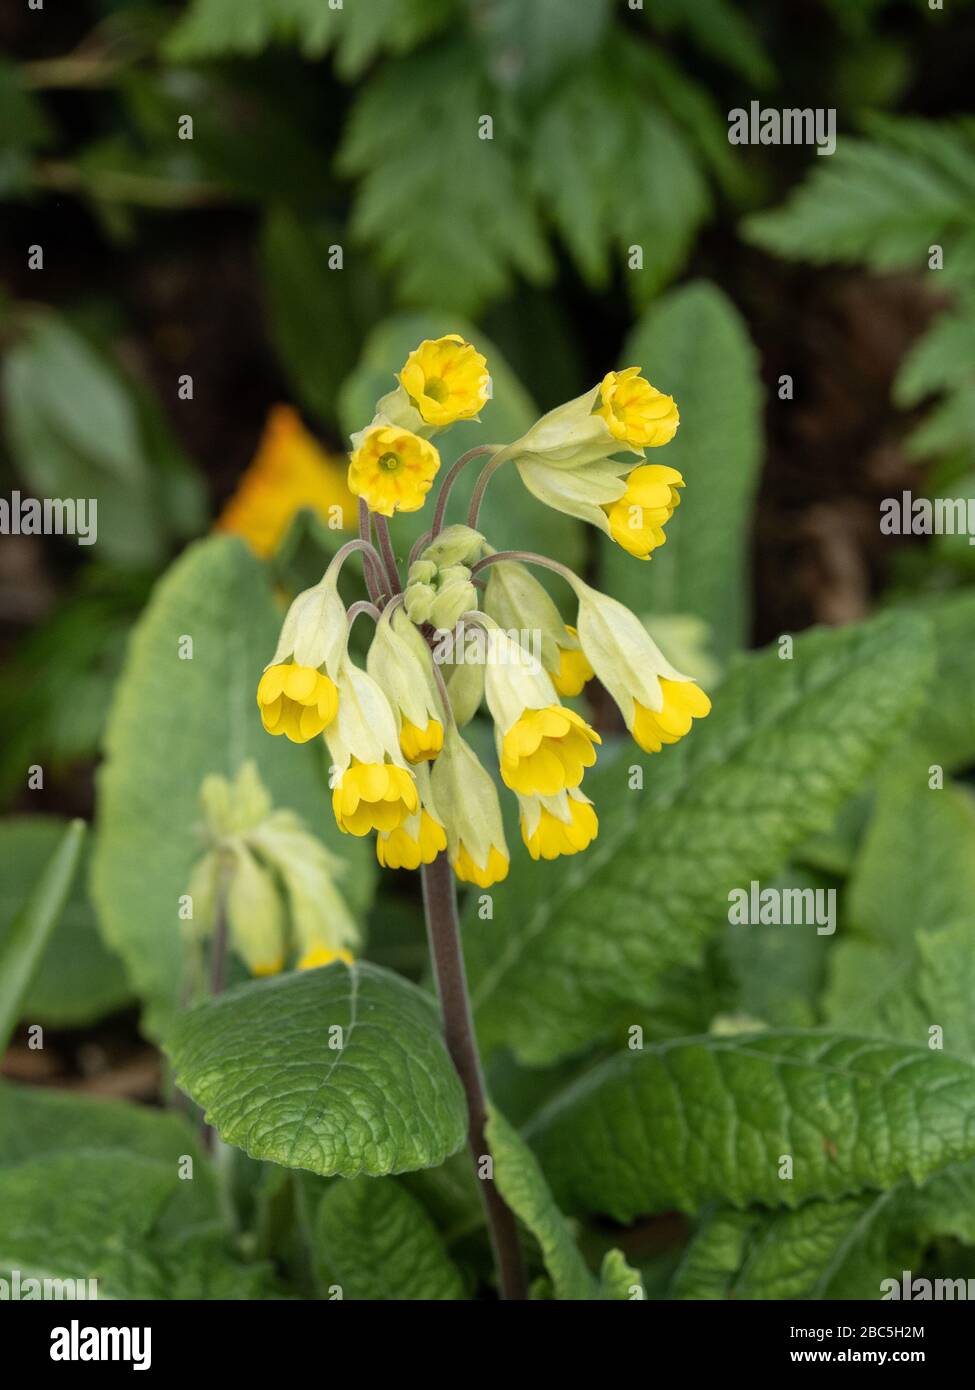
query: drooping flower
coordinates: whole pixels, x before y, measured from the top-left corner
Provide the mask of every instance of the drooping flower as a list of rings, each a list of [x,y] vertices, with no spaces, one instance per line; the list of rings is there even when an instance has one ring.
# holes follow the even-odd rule
[[[284,734],[294,742],[303,743],[320,734],[334,721],[338,709],[337,672],[346,649],[348,629],[344,605],[337,591],[337,576],[329,570],[318,585],[301,593],[291,605],[285,618],[276,650],[258,685],[257,700],[265,730],[274,735]]]
[[[625,496],[605,508],[612,538],[631,555],[642,560],[648,560],[653,550],[664,544],[666,539],[664,527],[681,501],[678,489],[684,486],[684,479],[678,470],[663,465],[649,464],[637,468],[627,476]]]
[[[391,425],[377,425],[364,431],[350,459],[348,477],[350,492],[364,499],[371,510],[389,518],[397,511],[412,512],[422,507],[440,466],[440,457],[436,448],[426,440],[407,430]]]
[[[627,727],[638,744],[647,752],[659,751],[664,743],[673,743],[689,731],[693,719],[707,716],[712,702],[690,677],[684,675],[668,662],[637,617],[624,605],[574,578],[573,585],[579,599],[578,630],[581,644],[598,677],[620,709]]]
[[[432,766],[430,780],[436,807],[445,829],[450,862],[456,876],[462,881],[486,888],[508,876],[509,861],[496,785],[470,747],[451,725],[446,731],[443,751]]]
[[[379,619],[367,659],[368,672],[384,691],[398,720],[400,748],[407,760],[415,764],[435,758],[443,745],[443,715],[433,673],[430,649],[401,606],[396,606],[389,617],[389,610]]]
[[[523,840],[533,859],[552,859],[584,851],[598,835],[598,820],[591,802],[576,788],[552,798],[538,797],[519,797],[521,811],[520,826]]]
[[[400,748],[394,715],[384,692],[374,680],[346,657],[339,673],[339,713],[325,734],[332,761],[333,809],[340,830],[361,837],[376,829],[387,833],[395,829],[420,808],[415,777],[407,767]]]
[[[585,768],[595,763],[595,745],[601,742],[599,735],[575,712],[560,705],[552,682],[542,669],[533,670],[524,649],[495,626],[490,630],[491,648],[485,671],[485,695],[496,729],[502,778],[509,787],[524,795],[552,796],[581,782]]]
[[[558,693],[567,698],[579,696],[587,682],[593,678],[594,672],[591,664],[579,644],[577,629],[567,624],[564,630],[571,643],[559,644],[559,662],[557,670],[550,672],[551,678]]]
[[[343,456],[328,454],[305,428],[294,408],[279,404],[270,410],[263,434],[254,457],[214,525],[214,530],[241,535],[260,557],[273,556],[296,514],[304,508],[313,512],[332,530],[352,530],[356,522],[356,503],[347,485],[347,459]]]
[[[593,673],[579,645],[575,629],[565,624],[552,598],[525,565],[511,560],[491,565],[484,600],[484,611],[506,631],[538,634],[541,641],[541,661],[557,692],[568,697],[578,695]]]
[[[442,428],[460,420],[476,419],[480,410],[491,397],[491,380],[485,357],[458,335],[450,334],[435,340],[426,340],[410,353],[398,379],[416,409],[427,424]]]
[[[642,376],[639,366],[606,373],[599,389],[599,402],[595,413],[604,419],[610,431],[617,440],[633,448],[657,447],[666,444],[675,436],[679,423],[679,413],[672,397],[661,392]]]

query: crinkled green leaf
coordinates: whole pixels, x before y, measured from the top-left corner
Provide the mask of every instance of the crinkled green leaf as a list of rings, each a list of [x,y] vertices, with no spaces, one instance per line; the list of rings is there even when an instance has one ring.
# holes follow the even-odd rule
[[[331,1184],[321,1199],[314,1225],[315,1251],[322,1285],[340,1285],[344,1300],[393,1301],[418,1300],[457,1300],[465,1297],[461,1273],[450,1258],[438,1232],[420,1202],[394,1179],[362,1177]]]
[[[592,1069],[545,1108],[527,1132],[557,1199],[570,1210],[604,1212],[623,1222],[645,1213],[676,1209],[694,1212],[711,1201],[794,1208],[813,1198],[834,1198],[890,1188],[906,1177],[918,1184],[947,1164],[975,1156],[975,1065],[926,1048],[830,1033],[781,1032],[758,1035],[677,1040],[619,1054]],[[780,1176],[785,1155],[792,1159],[792,1178]]]
[[[473,909],[466,920],[465,943],[479,1032],[485,1049],[507,1046],[524,1060],[540,1066],[578,1049],[648,1002],[666,969],[698,962],[703,943],[727,910],[728,890],[776,872],[793,848],[828,823],[847,796],[859,786],[899,730],[912,718],[929,676],[931,656],[928,629],[904,618],[887,618],[859,627],[800,636],[792,660],[780,660],[776,649],[744,659],[715,694],[715,709],[681,743],[646,763],[628,751],[585,780],[601,819],[600,837],[586,853],[553,864],[531,863],[517,854],[508,881],[493,888],[493,920],[481,921]],[[642,762],[646,769],[645,791],[630,790],[629,768]]]
[[[462,1144],[466,1133],[466,1113],[461,1086],[446,1051],[433,1001],[415,986],[373,964],[357,963],[290,973],[233,989],[178,1016],[165,1040],[179,1084],[202,1108],[223,1139],[255,1157],[324,1175],[377,1176],[439,1165]]]

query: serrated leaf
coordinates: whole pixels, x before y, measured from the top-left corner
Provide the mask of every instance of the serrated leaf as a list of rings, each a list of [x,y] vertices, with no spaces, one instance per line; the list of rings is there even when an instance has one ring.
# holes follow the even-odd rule
[[[796,1211],[718,1211],[706,1219],[686,1251],[671,1290],[672,1298],[698,1300],[880,1299],[882,1279],[891,1272],[889,1225],[900,1190],[830,1202],[812,1201]]]
[[[261,670],[274,650],[281,617],[274,604],[265,570],[240,540],[219,536],[191,546],[160,580],[132,636],[125,667],[117,688],[105,737],[105,759],[98,773],[99,814],[92,868],[92,894],[106,938],[126,963],[132,982],[151,1009],[152,1025],[158,1028],[176,1003],[181,973],[179,899],[187,890],[192,867],[201,855],[199,787],[208,772],[234,777],[245,759],[252,758],[276,806],[294,809],[350,866],[341,888],[355,910],[363,910],[373,883],[373,857],[367,844],[339,835],[329,810],[322,752],[318,743],[301,748],[263,732],[254,694]],[[179,658],[183,638],[192,638],[192,659]]]
[[[132,999],[132,992],[119,959],[104,946],[86,893],[87,853],[83,851],[67,902],[39,964],[23,996],[20,1008],[21,1018],[55,1027],[82,1026],[122,1007]],[[64,833],[68,823],[56,816],[26,816],[7,819],[0,824],[0,857],[5,867],[0,889],[0,947],[14,917]]]
[[[334,49],[337,69],[346,80],[358,76],[373,58],[383,51],[399,53],[411,48],[442,26],[454,10],[453,0],[345,0],[341,7],[332,6],[325,0],[262,0],[243,9],[234,0],[196,0],[169,36],[164,49],[171,62],[192,61],[235,54],[253,57],[273,43],[293,44],[308,58],[316,58]]]
[[[487,1124],[486,1134],[494,1162],[494,1178],[500,1193],[509,1207],[537,1239],[557,1300],[633,1299],[643,1297],[640,1275],[627,1266],[618,1251],[609,1252],[604,1268],[606,1279],[604,1284],[590,1273],[565,1219],[556,1205],[537,1160],[529,1148],[499,1112],[492,1109]]]
[[[619,67],[614,51],[594,59],[571,81],[563,84],[544,108],[535,128],[532,155],[534,184],[589,283],[600,288],[608,282],[612,263],[620,267],[637,302],[645,302],[682,267],[699,227],[710,212],[710,198],[693,152],[676,126]],[[629,250],[639,245],[644,261],[639,271],[629,266]]]
[[[815,161],[811,172],[783,207],[746,218],[744,230],[749,241],[781,256],[818,262],[862,263],[877,271],[925,268],[932,244],[945,247],[944,279],[965,285],[975,264],[975,123],[970,119],[938,122],[916,118],[873,117],[866,127],[874,139],[839,138],[834,156]]]
[[[402,300],[470,314],[511,288],[517,273],[535,284],[549,280],[553,267],[535,210],[524,196],[520,171],[521,154],[510,114],[499,110],[498,94],[486,84],[471,47],[460,41],[435,46],[380,70],[363,88],[352,111],[339,156],[340,171],[360,179],[351,223],[356,237],[374,246],[381,265],[395,275]],[[479,138],[481,117],[493,112],[494,138]]]
[[[419,988],[374,965],[358,963],[291,973],[231,990],[177,1017],[165,1041],[179,1084],[202,1108],[223,1139],[256,1157],[325,1175],[378,1176],[439,1165],[464,1142],[467,1124],[462,1088],[443,1044],[435,1005]]]
[[[464,1284],[436,1229],[418,1200],[394,1179],[360,1178],[333,1183],[322,1196],[314,1226],[315,1251],[322,1284],[341,1286],[343,1300],[391,1301],[464,1299]]]
[[[338,404],[342,423],[349,434],[371,421],[377,400],[395,385],[395,374],[401,369],[410,351],[425,339],[456,332],[471,342],[486,356],[493,381],[493,397],[482,409],[480,422],[462,422],[435,440],[442,461],[440,479],[462,453],[480,444],[511,442],[529,429],[540,413],[498,349],[480,330],[451,314],[404,313],[385,320],[369,335],[358,366],[343,386]],[[530,548],[557,556],[568,565],[582,566],[584,551],[583,527],[575,520],[542,505],[527,493],[514,469],[502,468],[489,484],[481,511],[481,524],[497,548]],[[390,528],[397,558],[406,560],[412,542],[430,526],[433,508],[431,503],[419,513],[398,515]],[[470,498],[483,460],[474,460],[458,479],[450,495],[448,521],[465,521]]]
[[[679,1040],[617,1055],[591,1070],[542,1112],[527,1133],[558,1201],[570,1210],[602,1211],[625,1223],[641,1214],[667,1210],[696,1211],[710,1201],[794,1208],[813,1198],[834,1198],[890,1188],[906,1177],[918,1184],[947,1164],[975,1156],[975,1066],[926,1048],[828,1033],[782,1032],[746,1037]],[[782,1155],[793,1158],[792,1180],[780,1177]]]
[[[708,623],[719,656],[742,647],[747,637],[751,514],[762,458],[762,394],[756,353],[743,320],[720,289],[703,281],[672,292],[649,310],[628,338],[621,361],[640,365],[648,379],[677,400],[682,422],[674,441],[648,461],[660,461],[681,471],[686,483],[679,508],[666,527],[667,542],[643,564],[615,546],[604,544],[600,558],[605,587],[639,614],[692,614]]]
[[[58,837],[51,853],[47,856],[17,914],[0,939],[0,1055],[4,1051],[22,1013],[24,1000],[31,982],[47,949],[67,901],[78,870],[86,829],[85,821],[73,820]]]
[[[729,889],[776,872],[794,847],[830,822],[837,809],[861,783],[895,734],[911,719],[930,675],[929,631],[909,620],[886,618],[861,627],[808,634],[797,639],[793,661],[780,661],[776,649],[743,659],[716,694],[714,711],[685,740],[646,765],[646,791],[629,788],[629,767],[641,761],[629,752],[586,779],[602,820],[599,839],[586,853],[550,866],[516,855],[508,881],[493,888],[494,920],[482,923],[473,910],[466,919],[465,944],[482,1047],[509,1046],[523,1061],[542,1066],[603,1036],[621,1015],[647,1004],[667,968],[699,962],[703,944],[727,909]]]

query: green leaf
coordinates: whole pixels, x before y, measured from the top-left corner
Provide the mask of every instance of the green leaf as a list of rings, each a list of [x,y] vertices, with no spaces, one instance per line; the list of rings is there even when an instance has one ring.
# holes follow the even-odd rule
[[[609,15],[609,0],[588,0],[587,4],[568,7],[560,0],[534,0],[529,6],[518,0],[481,0],[474,5],[468,0],[476,35],[483,46],[490,74],[498,85],[534,90],[543,87],[572,60],[590,57],[605,31]]]
[[[608,1279],[605,1287],[591,1274],[577,1246],[566,1221],[556,1205],[537,1160],[529,1148],[498,1111],[491,1109],[486,1134],[494,1162],[494,1176],[498,1190],[508,1206],[537,1239],[557,1300],[631,1299],[644,1297],[640,1275],[626,1265],[618,1251],[610,1252],[603,1267]]]
[[[51,129],[43,108],[33,93],[27,89],[17,64],[4,59],[0,64],[0,195],[5,199],[22,195],[28,191],[31,181],[31,156],[33,151],[50,143]]]
[[[402,53],[417,45],[447,22],[454,10],[453,0],[345,0],[340,8],[318,0],[261,0],[242,11],[236,0],[195,0],[172,32],[165,46],[166,55],[173,63],[233,55],[254,56],[273,43],[296,45],[305,57],[313,60],[334,49],[337,70],[344,79],[356,78],[373,59],[382,52]]]
[[[114,372],[75,331],[49,311],[31,313],[20,338],[3,358],[2,387],[7,417],[6,438],[18,472],[37,497],[95,500],[97,515],[86,515],[102,554],[120,565],[151,567],[164,553],[164,533],[152,486],[148,461],[140,438],[136,405]],[[77,409],[77,401],[85,401],[85,410]]]
[[[936,641],[936,670],[929,697],[921,707],[913,734],[914,742],[920,741],[930,753],[930,762],[938,762],[948,769],[956,769],[975,763],[975,704],[970,696],[975,684],[975,592],[963,591],[922,600],[911,607],[931,621]]]
[[[965,286],[975,265],[975,121],[968,119],[938,122],[919,118],[873,117],[866,126],[873,139],[839,138],[834,156],[815,161],[812,171],[782,208],[748,217],[743,228],[749,241],[782,257],[820,262],[862,263],[879,272],[926,268],[931,245],[944,246],[944,280]]]
[[[606,589],[640,614],[693,614],[709,624],[720,656],[744,646],[748,631],[750,521],[762,455],[762,395],[756,354],[743,320],[720,289],[703,281],[673,292],[648,311],[626,342],[622,361],[639,364],[650,381],[676,398],[683,420],[673,443],[652,457],[682,471],[686,484],[679,508],[666,527],[666,544],[642,564],[616,546],[604,545],[600,560]]]
[[[751,21],[729,0],[695,0],[689,4],[684,0],[653,0],[645,9],[646,19],[664,35],[685,30],[701,52],[732,68],[749,82],[764,89],[775,81],[775,70],[770,57]]]
[[[647,762],[628,752],[586,779],[603,823],[595,846],[566,863],[536,864],[517,854],[507,881],[493,889],[493,921],[469,913],[464,936],[481,1046],[509,1046],[523,1061],[542,1066],[593,1041],[648,1002],[667,968],[699,962],[703,945],[727,910],[729,889],[777,872],[793,849],[817,829],[823,829],[914,712],[929,674],[931,653],[926,626],[901,618],[887,618],[856,628],[811,633],[797,639],[793,661],[781,661],[776,649],[745,658],[720,687],[712,714],[676,747]],[[629,769],[640,762],[646,768],[646,791],[631,791]]]
[[[370,334],[358,366],[343,387],[339,403],[341,420],[347,433],[359,430],[373,418],[376,401],[395,386],[395,374],[401,369],[410,351],[422,340],[454,332],[468,339],[486,356],[493,381],[493,397],[483,409],[481,423],[463,422],[435,440],[441,456],[441,478],[459,456],[479,444],[511,442],[530,428],[540,413],[495,345],[476,328],[455,316],[408,312],[386,320]],[[481,524],[496,548],[530,548],[558,556],[565,564],[581,567],[584,553],[583,527],[576,521],[542,505],[527,493],[515,470],[502,468],[489,484],[481,511]],[[397,557],[406,560],[412,542],[430,526],[432,507],[428,506],[421,513],[397,515],[391,529]],[[448,520],[466,520],[468,504],[483,460],[473,460],[451,491]]]
[[[683,267],[698,229],[710,212],[710,197],[694,153],[668,116],[649,102],[644,90],[621,71],[616,49],[604,56],[594,58],[547,102],[535,127],[532,160],[534,185],[590,285],[605,288],[613,265],[620,266],[637,302],[645,302]],[[643,264],[639,271],[629,267],[628,258],[632,246],[642,248]]]
[[[444,1047],[433,1002],[415,986],[374,965],[359,963],[296,972],[234,989],[177,1017],[165,1042],[180,1086],[203,1108],[223,1139],[256,1157],[325,1175],[377,1176],[439,1165],[462,1144],[466,1133],[466,1113],[461,1086]]]
[[[908,1176],[917,1184],[947,1164],[975,1155],[975,1066],[929,1049],[830,1033],[782,1032],[756,1036],[679,1040],[613,1056],[590,1071],[546,1107],[527,1133],[558,1200],[570,1210],[604,1212],[625,1223],[641,1214],[669,1210],[697,1211],[709,1201],[794,1208],[813,1198],[835,1198],[889,1188]],[[792,1180],[779,1176],[783,1155],[793,1158]]]
[[[55,1027],[75,1027],[89,1023],[126,1005],[133,996],[119,959],[106,949],[99,934],[94,914],[85,894],[87,845],[81,855],[81,870],[74,875],[64,910],[21,1002],[21,1018]],[[0,889],[0,949],[11,921],[64,834],[68,823],[55,816],[24,816],[0,822],[0,855],[5,867]]]
[[[335,228],[332,235],[286,208],[280,207],[269,210],[262,230],[261,249],[271,333],[300,403],[328,423],[334,420],[338,389],[355,365],[356,354],[368,325],[378,317],[380,296],[374,278],[365,274],[356,262],[333,269],[329,267],[329,248],[342,240]],[[342,324],[342,332],[323,331],[325,324]]]
[[[23,1010],[23,1001],[67,902],[79,864],[86,827],[83,821],[74,819],[58,839],[58,843],[46,861],[21,910],[0,940],[0,1055],[4,1051]]]
[[[835,1202],[813,1201],[794,1211],[717,1211],[706,1219],[685,1253],[671,1290],[672,1298],[698,1300],[880,1299],[882,1278],[893,1272],[890,1223],[900,1194],[899,1190],[849,1198]],[[904,1266],[898,1259],[897,1272]]]
[[[536,284],[550,279],[553,265],[535,210],[524,195],[514,117],[480,73],[473,50],[461,40],[438,45],[380,69],[364,86],[350,115],[339,157],[340,171],[360,180],[351,224],[356,237],[372,245],[381,266],[395,275],[402,300],[471,314],[511,289],[516,274]],[[492,139],[479,138],[481,117],[490,112],[496,128]]]
[[[233,777],[246,759],[253,758],[275,805],[295,810],[350,865],[341,889],[356,911],[364,910],[374,880],[373,857],[369,844],[339,836],[329,809],[321,746],[299,747],[263,732],[254,695],[260,672],[273,651],[280,623],[265,571],[246,546],[235,538],[218,536],[189,548],[159,582],[134,632],[109,719],[103,763],[98,774],[99,815],[92,871],[92,893],[106,939],[125,961],[132,982],[150,1007],[151,1026],[158,1028],[174,1006],[180,986],[182,952],[178,901],[187,891],[192,866],[201,855],[199,787],[208,772]],[[185,639],[192,638],[192,659],[180,658]]]
[[[21,1279],[97,1280],[97,1298],[180,1299],[254,1298],[268,1295],[268,1272],[263,1266],[240,1266],[225,1248],[214,1219],[201,1226],[182,1226],[176,1217],[183,1192],[195,1185],[179,1179],[176,1164],[121,1151],[55,1153],[0,1170],[0,1268],[20,1270]]]
[[[394,1179],[360,1178],[333,1183],[323,1195],[316,1217],[314,1233],[320,1284],[341,1286],[343,1299],[374,1301],[425,1300],[463,1300],[464,1288],[460,1272],[448,1255],[443,1242],[420,1202]]]

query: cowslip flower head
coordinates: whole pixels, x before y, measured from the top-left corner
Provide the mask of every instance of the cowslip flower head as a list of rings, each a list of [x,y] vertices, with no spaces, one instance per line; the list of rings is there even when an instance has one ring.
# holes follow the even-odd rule
[[[262,437],[253,459],[215,523],[213,530],[241,535],[261,558],[273,556],[296,514],[304,508],[312,512],[331,529],[351,530],[356,523],[356,503],[347,486],[347,462],[344,455],[328,454],[304,426],[296,411],[291,406],[277,405],[270,410]]]
[[[608,371],[599,388],[599,401],[595,411],[606,423],[613,436],[622,443],[634,448],[656,447],[666,444],[675,436],[679,423],[679,413],[673,398],[661,392],[642,376],[640,367],[631,367],[618,371]]]
[[[440,466],[440,457],[436,448],[420,436],[397,426],[380,424],[369,428],[363,432],[350,458],[348,478],[349,489],[356,496],[364,499],[371,511],[390,518],[396,511],[413,512],[422,507]]]
[[[265,730],[274,735],[285,734],[292,742],[303,743],[321,734],[335,719],[338,707],[337,673],[346,649],[348,632],[345,608],[337,589],[337,576],[329,570],[318,585],[299,594],[290,607],[284,621],[275,653],[265,669],[257,688],[257,701]]]
[[[507,877],[510,859],[504,835],[500,805],[495,783],[461,735],[452,726],[447,729],[443,751],[432,766],[430,780],[435,803],[446,832],[449,861],[458,879],[485,888]]]
[[[432,670],[432,658],[426,642],[401,607],[397,606],[390,617],[387,609],[377,624],[367,659],[367,670],[386,695],[398,720],[400,749],[407,760],[414,764],[435,758],[443,745],[443,713]]]
[[[480,410],[491,397],[492,384],[485,357],[459,335],[450,334],[435,340],[424,340],[410,354],[398,377],[399,383],[425,423],[443,429],[456,421],[478,419]]]
[[[581,782],[585,769],[596,761],[595,747],[602,739],[578,714],[560,704],[550,678],[539,668],[534,670],[528,653],[503,631],[496,627],[490,629],[491,646],[485,670],[485,695],[495,725],[502,779],[511,789],[524,795],[553,796]]]
[[[646,752],[659,752],[664,744],[674,743],[690,730],[693,718],[704,718],[711,710],[711,701],[693,680],[668,663],[638,618],[624,605],[575,578],[573,585],[579,598],[578,632],[582,647],[597,676],[621,710],[625,723],[637,743]]]
[[[647,464],[637,468],[627,476],[625,495],[606,508],[611,536],[628,553],[641,560],[649,560],[653,551],[666,542],[664,527],[681,501],[678,489],[684,487],[684,479],[678,470],[663,465]]]
[[[598,820],[591,801],[575,788],[554,797],[519,797],[521,835],[534,861],[540,858],[547,860],[584,851],[598,835]]]
[[[528,630],[539,635],[541,643],[541,662],[558,693],[565,696],[577,696],[594,673],[582,652],[574,629],[565,624],[554,602],[547,591],[522,563],[505,561],[491,566],[483,603],[485,612],[508,632]]]
[[[428,767],[424,764],[418,767],[416,775],[420,797],[420,810],[396,829],[386,834],[377,834],[376,847],[378,861],[383,867],[414,870],[433,861],[447,846],[446,833],[434,800]]]
[[[383,691],[372,678],[346,658],[339,673],[339,712],[333,725],[325,732],[332,763],[333,811],[340,830],[361,837],[375,830],[390,832],[419,810],[419,797],[414,774],[409,770],[401,752],[394,714]]]

